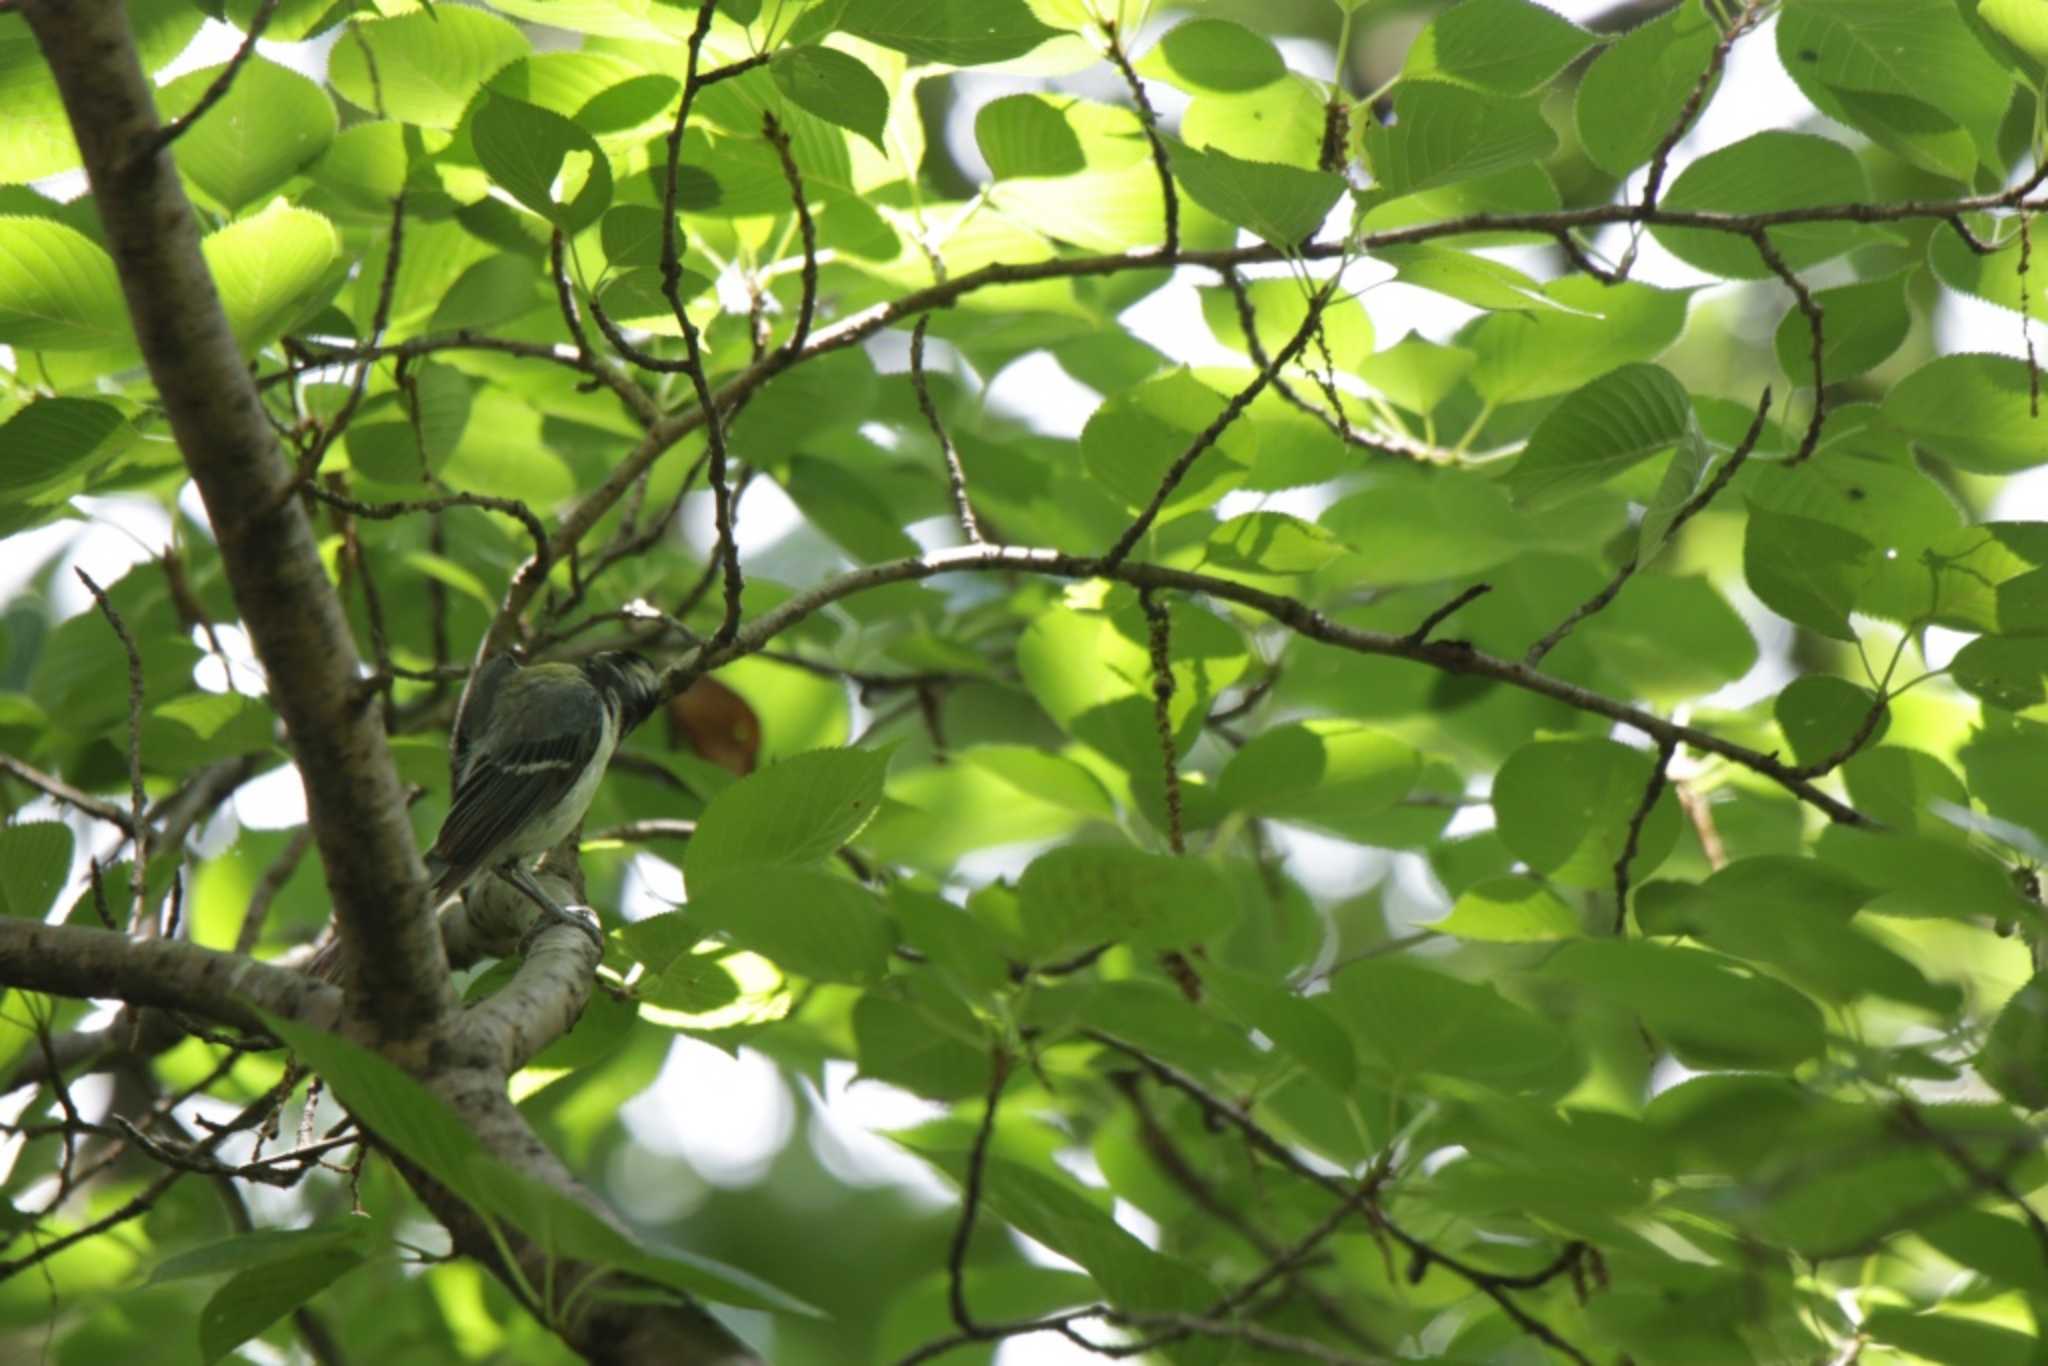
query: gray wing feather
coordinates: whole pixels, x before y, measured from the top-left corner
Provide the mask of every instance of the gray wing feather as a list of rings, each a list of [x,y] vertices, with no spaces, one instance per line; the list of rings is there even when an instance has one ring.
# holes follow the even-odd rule
[[[483,734],[502,685],[518,670],[517,662],[510,653],[501,653],[489,657],[474,669],[459,700],[451,731],[451,781],[458,787],[466,770],[466,763],[477,739]]]
[[[446,896],[468,881],[475,872],[498,861],[508,841],[540,814],[559,804],[575,785],[576,779],[594,756],[602,734],[603,708],[593,692],[574,720],[551,734],[502,745],[479,744],[474,738],[459,762],[461,771],[449,812],[428,858],[430,866],[438,865],[435,889],[437,896]]]

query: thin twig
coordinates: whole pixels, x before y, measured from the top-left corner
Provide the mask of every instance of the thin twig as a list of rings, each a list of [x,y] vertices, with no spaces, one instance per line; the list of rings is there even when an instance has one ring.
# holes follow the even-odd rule
[[[1724,66],[1734,43],[1762,18],[1763,0],[1745,0],[1743,10],[1723,34],[1710,54],[1708,62],[1682,105],[1679,113],[1653,151],[1640,206],[1646,212],[1656,209],[1671,155],[1702,107],[1708,93]]]
[[[957,449],[930,393],[924,364],[926,333],[929,319],[928,315],[920,317],[912,329],[910,349],[910,372],[912,385],[920,408],[939,445],[947,472],[949,491],[962,532],[969,543],[984,543],[984,537],[968,491],[965,471]]]
[[[1797,450],[1786,462],[1787,466],[1797,466],[1812,455],[1817,446],[1825,418],[1824,327],[1823,312],[1810,289],[1790,267],[1764,230],[1759,229],[1747,234],[1766,265],[1794,295],[1797,306],[1810,330],[1810,357],[1813,406],[1806,431]]]
[[[728,482],[728,457],[724,419],[709,385],[699,331],[688,315],[680,296],[681,268],[676,229],[676,212],[681,148],[688,119],[698,87],[697,68],[718,0],[703,0],[686,49],[685,80],[677,116],[668,138],[664,188],[661,264],[662,290],[681,329],[687,355],[687,370],[702,414],[709,455],[708,478],[712,488],[717,541],[713,552],[723,572],[725,611],[713,638],[714,645],[730,642],[739,625],[744,584],[738,554],[733,511],[735,496]]]
[[[1434,629],[1467,604],[1492,591],[1492,585],[1482,582],[1469,586],[1446,603],[1429,613],[1405,639],[1412,644],[1419,646],[1427,642]]]
[[[520,522],[536,546],[536,555],[545,559],[550,550],[549,537],[538,516],[521,500],[493,495],[462,491],[431,498],[380,503],[366,503],[325,487],[309,484],[304,491],[319,501],[356,516],[377,520],[391,520],[413,513],[438,513],[453,507],[464,506],[499,512]]]
[[[294,832],[285,847],[265,869],[253,889],[235,943],[235,952],[245,954],[251,953],[259,942],[271,905],[312,844],[311,826],[303,826]]]
[[[1212,447],[1230,425],[1236,421],[1281,368],[1293,361],[1310,339],[1325,306],[1336,289],[1340,276],[1334,274],[1309,300],[1302,323],[1282,349],[1224,404],[1215,417],[1173,462],[1144,508],[1101,560],[1105,572],[1120,564],[1149,530],[1171,496],[1200,456]]]
[[[59,802],[118,827],[126,835],[133,836],[136,826],[131,814],[112,804],[91,796],[53,776],[45,773],[6,753],[0,751],[0,772],[14,777]]]
[[[1171,660],[1170,613],[1158,600],[1151,589],[1140,589],[1140,605],[1147,622],[1155,730],[1161,754],[1169,847],[1176,856],[1186,852],[1183,824],[1182,799],[1176,744],[1171,713],[1171,702],[1175,689]]]
[[[1618,937],[1625,932],[1628,900],[1631,882],[1631,867],[1638,852],[1643,829],[1668,781],[1668,769],[1676,753],[1676,742],[1667,739],[1659,744],[1653,763],[1652,771],[1640,799],[1629,820],[1624,845],[1613,866],[1613,879],[1616,897],[1614,932]]]
[[[128,733],[127,760],[130,788],[130,810],[128,830],[134,845],[130,874],[132,900],[130,926],[133,932],[144,933],[147,908],[146,877],[151,847],[150,830],[145,818],[147,799],[144,788],[141,731],[145,692],[142,659],[133,635],[101,586],[80,566],[73,571],[90,592],[126,654],[128,674]]]
[[[998,1045],[990,1054],[990,1081],[980,1122],[969,1151],[963,1182],[961,1211],[949,1243],[947,1262],[949,1311],[957,1328],[976,1337],[991,1330],[976,1322],[967,1303],[965,1289],[965,1263],[981,1199],[987,1155],[1010,1065],[1008,1052]]]
[[[1171,256],[1178,252],[1180,244],[1179,211],[1178,197],[1166,149],[1158,130],[1158,117],[1143,84],[1131,64],[1122,46],[1116,21],[1106,17],[1100,21],[1109,57],[1122,77],[1134,103],[1159,182],[1162,200],[1164,235],[1161,254]]]
[[[367,392],[371,361],[366,359],[358,363],[347,394],[332,418],[322,426],[310,444],[300,452],[297,465],[297,479],[286,487],[285,501],[289,501],[290,495],[313,486],[317,472],[327,452],[350,425]],[[403,193],[393,198],[386,255],[367,348],[374,354],[389,323],[402,253],[405,200]]]
[[[763,111],[763,135],[775,150],[790,191],[802,245],[801,292],[796,323],[784,349],[792,355],[800,354],[808,341],[815,314],[818,286],[818,247],[815,226],[789,137],[771,111]]]
[[[1552,1265],[1533,1275],[1499,1274],[1471,1265],[1401,1228],[1373,1203],[1363,1209],[1376,1228],[1397,1239],[1423,1266],[1440,1265],[1495,1302],[1521,1329],[1582,1366],[1592,1366],[1588,1357],[1515,1302],[1509,1290],[1536,1288],[1568,1270],[1585,1245],[1572,1242]],[[1310,1166],[1241,1109],[1218,1098],[1193,1079],[1115,1036],[1085,1028],[1082,1035],[1136,1060],[1155,1080],[1195,1100],[1207,1121],[1227,1124],[1244,1136],[1254,1151],[1342,1200],[1351,1200],[1356,1191],[1342,1180]]]
[[[1772,402],[1771,389],[1764,389],[1748,430],[1714,476],[1677,511],[1663,536],[1667,543],[1695,516],[1705,509],[1732,480],[1759,443]],[[1581,622],[1606,608],[1638,569],[1642,558],[1640,551],[1631,555],[1600,590],[1576,607],[1525,652],[1522,663],[1533,668]]]
[[[1044,548],[986,545],[954,547],[858,568],[795,593],[748,624],[729,645],[695,651],[670,665],[663,682],[670,695],[703,673],[760,650],[802,620],[839,600],[894,583],[911,582],[952,573],[1026,573],[1066,579],[1108,578],[1131,585],[1196,594],[1249,607],[1303,637],[1357,653],[1405,659],[1445,672],[1495,680],[1630,727],[1658,743],[1671,736],[1687,748],[1724,757],[1774,782],[1839,822],[1869,828],[1877,824],[1847,803],[1818,788],[1777,757],[1530,668],[1520,662],[1489,655],[1462,641],[1429,641],[1417,646],[1401,636],[1344,625],[1297,599],[1221,577],[1141,561],[1106,567],[1101,559]]]
[[[254,52],[257,44],[279,6],[279,0],[260,0],[243,40],[224,67],[187,112],[154,132],[134,154],[130,167],[140,167],[172,144],[210,111],[228,92],[243,66]]]

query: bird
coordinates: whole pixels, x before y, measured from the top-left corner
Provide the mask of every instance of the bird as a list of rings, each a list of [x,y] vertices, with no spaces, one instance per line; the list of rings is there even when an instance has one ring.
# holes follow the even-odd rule
[[[620,740],[650,715],[661,702],[661,673],[646,659],[633,651],[604,651],[576,663],[553,662],[521,665],[509,654],[492,655],[474,671],[454,722],[451,751],[452,797],[450,809],[425,859],[435,906],[460,892],[482,872],[493,871],[537,904],[553,921],[573,925],[603,944],[598,927],[556,904],[532,877],[526,862],[553,847],[581,822]]]

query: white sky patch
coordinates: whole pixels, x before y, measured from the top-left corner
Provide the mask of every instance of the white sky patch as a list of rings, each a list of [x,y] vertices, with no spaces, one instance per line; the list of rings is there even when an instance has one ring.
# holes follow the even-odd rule
[[[837,1179],[854,1186],[897,1186],[906,1190],[926,1209],[954,1204],[958,1192],[929,1166],[883,1135],[890,1131],[903,1129],[946,1116],[948,1108],[885,1082],[857,1078],[855,1064],[846,1060],[828,1060],[824,1067],[824,1091],[805,1085],[814,1107],[809,1137],[814,1155]]]
[[[723,1188],[747,1187],[760,1181],[794,1130],[795,1111],[789,1088],[779,1069],[760,1053],[744,1048],[736,1058],[709,1044],[678,1035],[654,1083],[621,1107],[620,1115],[634,1139],[649,1150],[685,1161],[703,1180]]]

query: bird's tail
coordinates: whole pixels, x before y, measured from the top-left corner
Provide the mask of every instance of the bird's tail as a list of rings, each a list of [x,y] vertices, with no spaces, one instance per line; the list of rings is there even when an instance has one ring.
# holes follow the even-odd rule
[[[453,866],[444,858],[437,853],[429,852],[425,857],[432,903],[437,906],[455,894],[468,879],[472,869]]]

